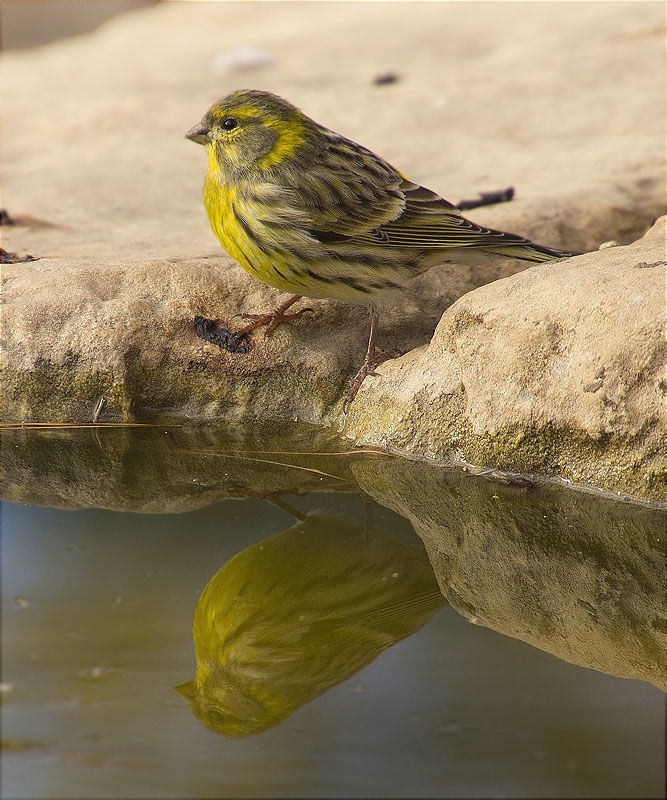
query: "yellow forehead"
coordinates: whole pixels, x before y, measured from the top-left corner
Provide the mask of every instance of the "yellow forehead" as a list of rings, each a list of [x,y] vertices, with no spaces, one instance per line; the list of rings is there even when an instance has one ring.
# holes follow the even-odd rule
[[[256,118],[255,119],[259,120],[267,116],[266,112],[262,113],[257,107],[243,102],[233,103],[216,104],[209,110],[208,115],[214,122],[219,122],[228,117],[233,116],[239,120]]]

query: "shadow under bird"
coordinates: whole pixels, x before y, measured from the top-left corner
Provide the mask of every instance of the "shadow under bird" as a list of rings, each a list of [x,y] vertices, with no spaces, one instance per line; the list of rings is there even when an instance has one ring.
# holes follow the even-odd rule
[[[203,189],[205,209],[212,227],[222,246],[249,274],[292,296],[265,315],[244,315],[253,321],[233,335],[237,342],[258,326],[267,324],[267,336],[282,321],[295,319],[304,312],[285,313],[300,297],[327,298],[368,306],[372,315],[366,356],[348,391],[346,405],[353,399],[366,376],[386,357],[376,353],[375,342],[379,310],[400,301],[400,292],[408,280],[442,263],[474,265],[502,256],[540,262],[566,257],[572,254],[544,247],[518,235],[486,228],[463,217],[457,208],[438,194],[410,180],[372,151],[315,122],[286,100],[266,91],[239,90],[215,103],[185,136],[208,149],[208,167]]]

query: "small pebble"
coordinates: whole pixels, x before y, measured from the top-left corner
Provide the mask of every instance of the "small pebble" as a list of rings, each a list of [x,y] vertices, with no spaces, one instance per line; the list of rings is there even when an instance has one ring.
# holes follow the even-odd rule
[[[373,80],[373,85],[385,85],[392,84],[398,82],[400,78],[399,75],[393,72],[388,72],[376,76]]]
[[[4,248],[0,248],[0,263],[8,264],[34,261],[39,259],[29,254],[21,256],[14,252],[7,252]]]
[[[214,57],[211,62],[212,70],[217,74],[222,75],[234,71],[253,70],[271,65],[275,61],[274,57],[267,53],[256,49],[248,45],[241,45],[228,51],[221,52]]]

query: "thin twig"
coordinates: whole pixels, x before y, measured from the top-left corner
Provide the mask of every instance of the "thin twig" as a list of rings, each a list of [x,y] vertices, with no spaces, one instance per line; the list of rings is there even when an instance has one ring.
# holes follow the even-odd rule
[[[276,461],[266,459],[262,459],[245,456],[239,453],[229,453],[214,451],[181,450],[171,451],[176,452],[231,458],[275,465],[306,471],[345,482],[345,478],[335,475],[313,468]]]
[[[96,423],[103,408],[106,403],[106,399],[104,396],[100,396],[95,408],[92,419],[92,423]]]

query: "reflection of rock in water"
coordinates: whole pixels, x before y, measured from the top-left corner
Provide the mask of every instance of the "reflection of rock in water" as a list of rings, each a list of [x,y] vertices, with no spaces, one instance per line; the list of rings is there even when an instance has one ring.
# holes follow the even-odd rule
[[[259,733],[279,723],[300,706],[350,676],[396,642],[418,630],[445,603],[422,547],[404,545],[387,535],[352,524],[346,518],[314,513],[294,526],[244,550],[224,565],[211,580],[196,605],[193,629],[197,662],[196,677],[175,689],[187,699],[199,720],[211,730],[228,736],[241,737]]]
[[[310,426],[282,422],[278,425],[173,426],[98,428],[66,428],[47,430],[1,430],[3,497],[13,502],[71,508],[93,507],[154,513],[179,512],[206,506],[225,498],[259,496],[280,492],[299,493],[312,490],[345,489],[348,459],[322,455],[333,450],[347,449],[350,443],[341,444],[331,432]],[[323,473],[332,473],[345,479],[337,480]],[[306,455],[297,455],[293,451],[304,451]],[[308,472],[309,466],[320,471]]]
[[[530,493],[456,472],[394,458],[356,465],[352,468],[361,486],[378,501],[410,519],[423,540],[444,595],[460,613],[498,631],[527,642],[572,663],[622,677],[640,679],[665,689],[665,512],[550,486],[538,486]]]

